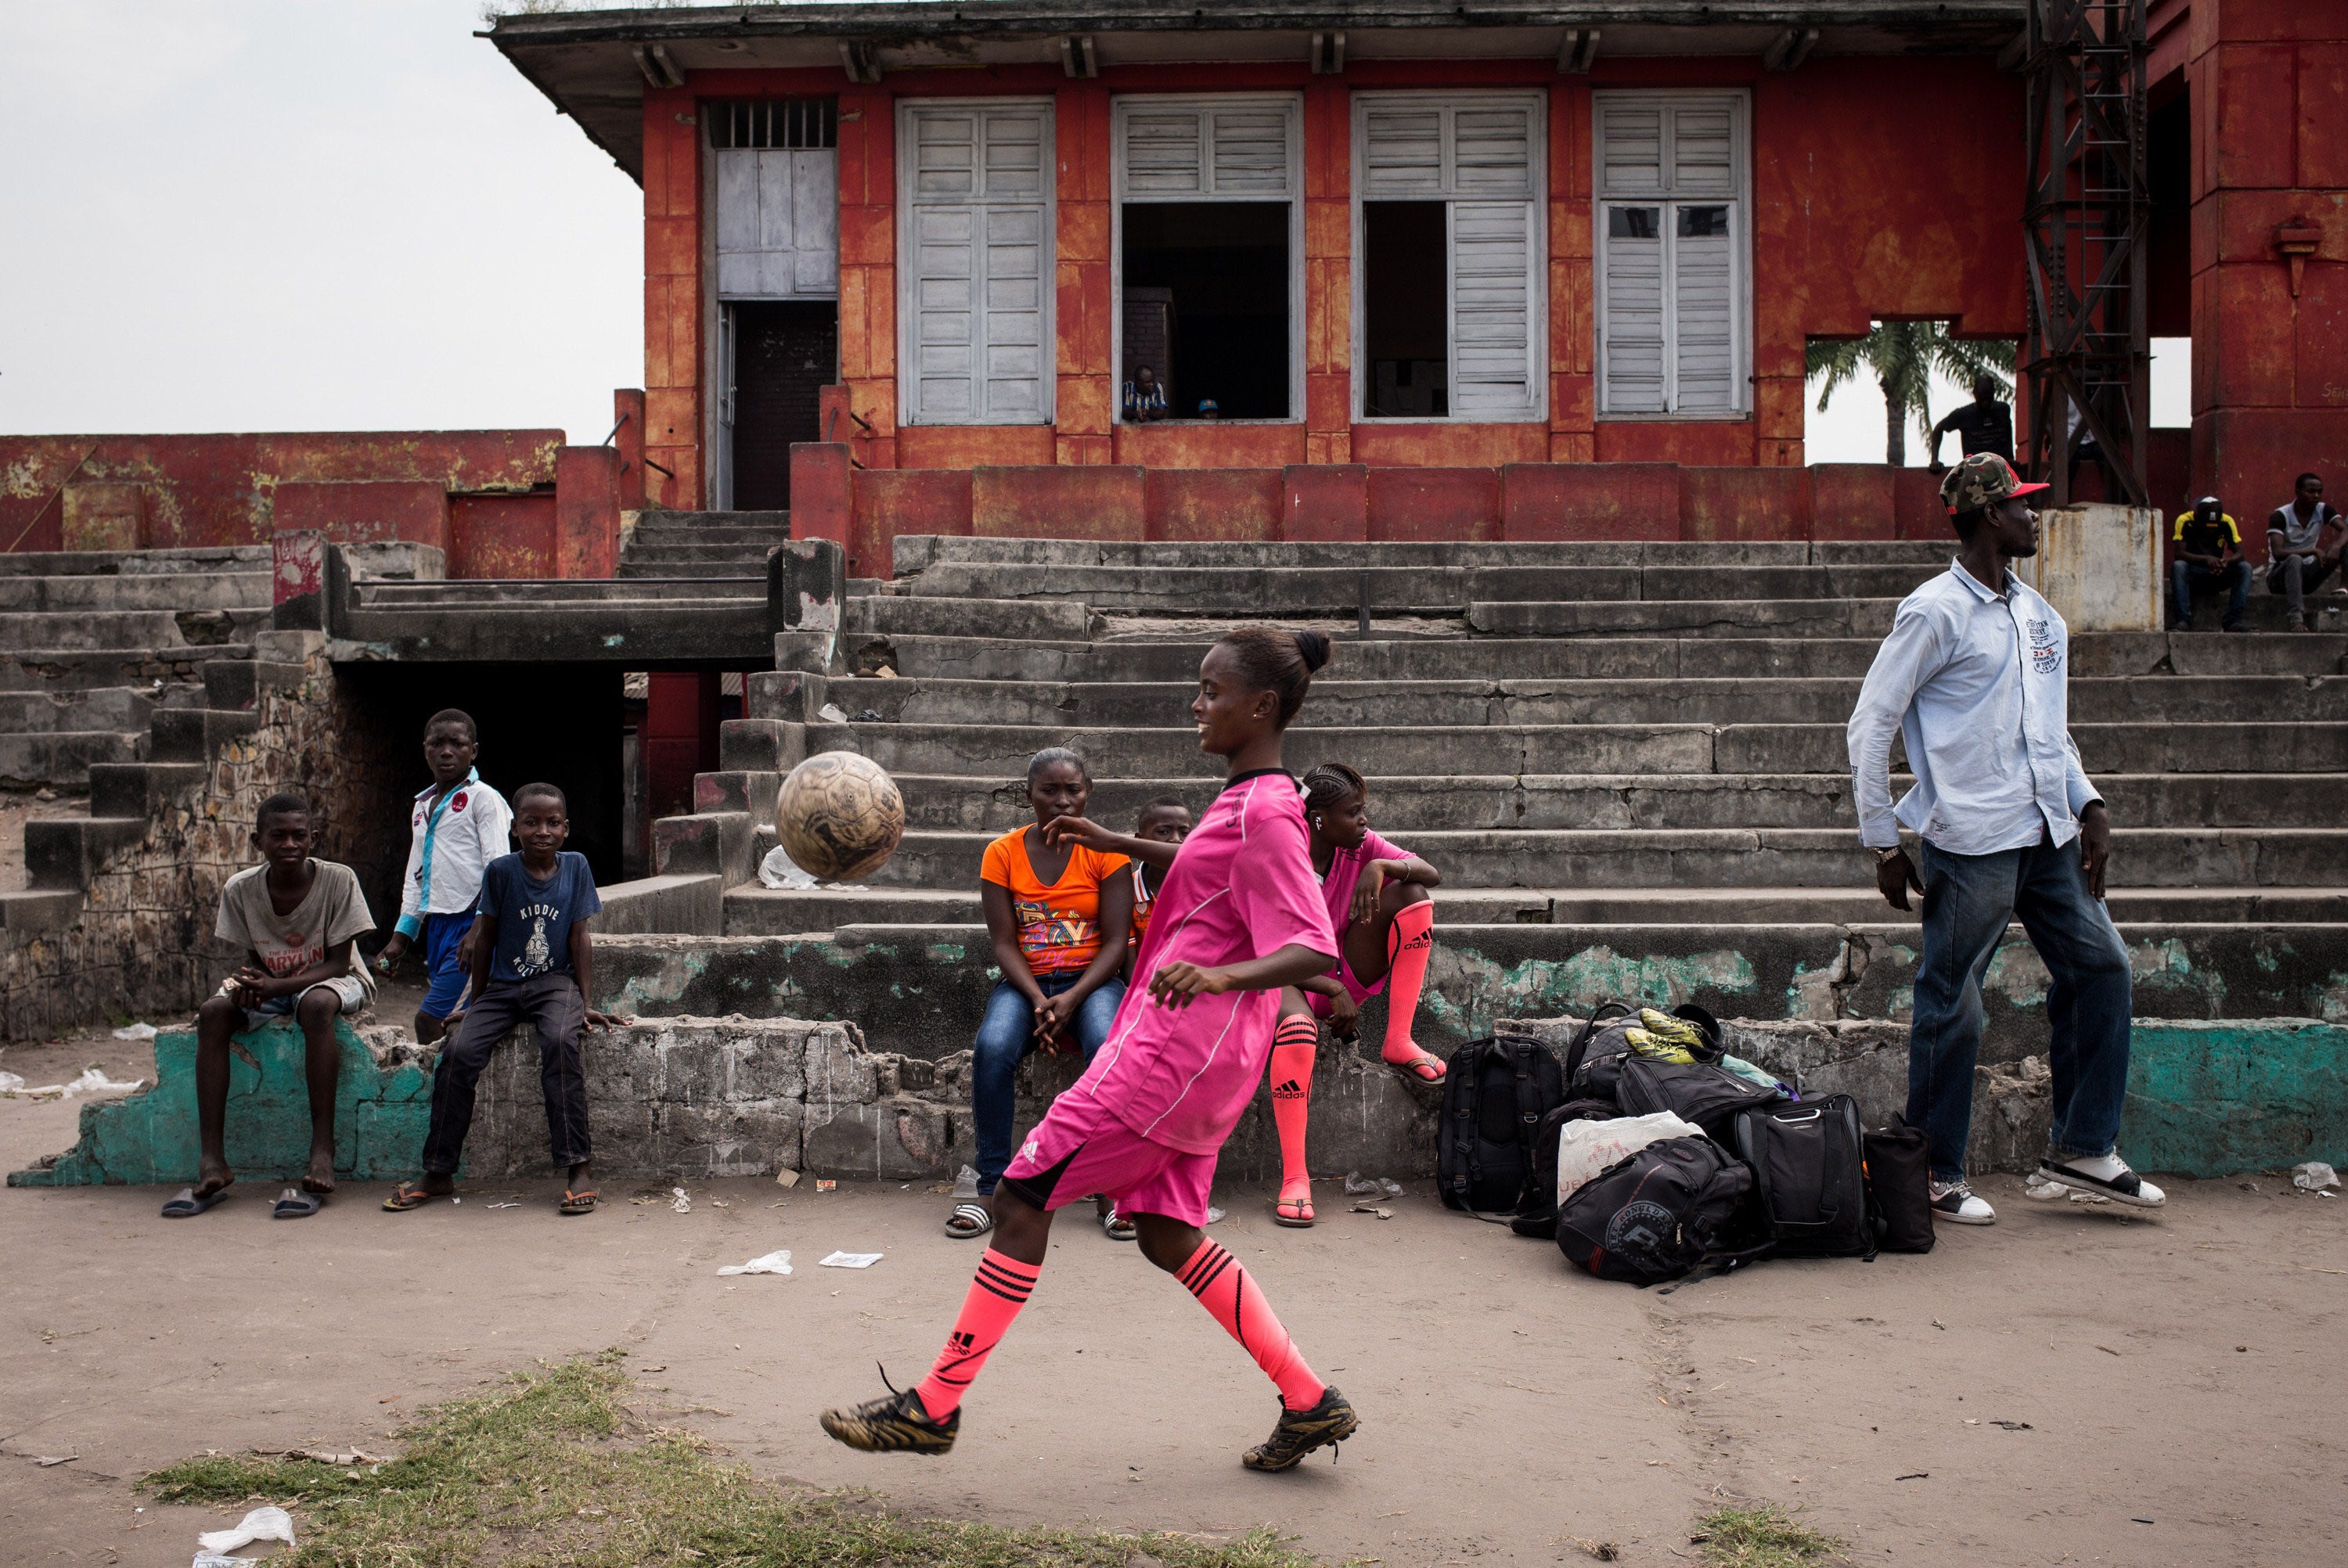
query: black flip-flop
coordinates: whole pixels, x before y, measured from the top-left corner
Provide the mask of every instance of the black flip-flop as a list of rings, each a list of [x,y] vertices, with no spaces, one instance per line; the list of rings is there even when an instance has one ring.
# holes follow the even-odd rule
[[[297,1219],[314,1216],[325,1204],[325,1195],[304,1191],[297,1187],[287,1187],[273,1205],[272,1219]]]
[[[221,1201],[229,1189],[224,1187],[200,1196],[192,1186],[182,1189],[160,1207],[161,1217],[174,1219],[191,1217],[201,1214]]]
[[[2049,1160],[2042,1160],[2036,1173],[2040,1180],[2097,1193],[2133,1206],[2149,1208],[2164,1206],[2162,1203],[2147,1202],[2142,1194],[2142,1181],[2133,1170],[2128,1170],[2119,1181],[2107,1180],[2090,1175]]]

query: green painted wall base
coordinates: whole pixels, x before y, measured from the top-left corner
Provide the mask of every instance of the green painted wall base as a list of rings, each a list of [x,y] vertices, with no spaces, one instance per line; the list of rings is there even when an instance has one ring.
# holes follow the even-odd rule
[[[83,1106],[77,1146],[46,1165],[10,1173],[9,1186],[188,1184],[198,1177],[199,1143],[194,1091],[195,1034],[172,1031],[156,1038],[157,1080],[151,1088],[123,1099]],[[225,1126],[226,1157],[242,1180],[295,1181],[307,1171],[310,1125],[303,1039],[298,1025],[287,1020],[268,1023],[233,1040]],[[347,1025],[337,1021],[342,1061],[337,1089],[335,1170],[338,1177],[366,1182],[416,1176],[428,1118],[430,1075],[412,1061],[385,1068]]]
[[[2138,1169],[2207,1177],[2282,1168],[2311,1159],[2348,1166],[2348,1026],[2299,1019],[2226,1021],[2138,1020],[2133,1030],[2128,1092],[2120,1138],[2123,1155]]]

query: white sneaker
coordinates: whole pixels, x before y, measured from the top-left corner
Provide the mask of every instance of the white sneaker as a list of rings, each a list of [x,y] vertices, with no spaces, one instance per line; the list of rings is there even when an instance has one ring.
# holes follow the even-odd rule
[[[1930,1183],[1930,1201],[1936,1218],[1960,1224],[1984,1225],[1995,1224],[1995,1211],[1987,1202],[1972,1193],[1967,1182],[1944,1183],[1935,1180]]]
[[[2094,1193],[2133,1206],[2157,1208],[2165,1204],[2165,1193],[2155,1184],[2139,1177],[2116,1153],[2096,1158],[2059,1161],[2051,1154],[2043,1160],[2034,1176],[2038,1181],[2061,1184],[2079,1193]]]

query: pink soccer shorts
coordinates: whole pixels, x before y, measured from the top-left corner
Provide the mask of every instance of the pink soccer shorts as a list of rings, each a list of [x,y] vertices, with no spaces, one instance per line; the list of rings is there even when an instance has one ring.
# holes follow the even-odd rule
[[[1141,1137],[1091,1095],[1073,1090],[1061,1095],[1030,1134],[1006,1169],[1000,1184],[1035,1206],[1050,1212],[1098,1193],[1109,1195],[1120,1214],[1158,1214],[1194,1226],[1205,1226],[1217,1155],[1187,1153]]]

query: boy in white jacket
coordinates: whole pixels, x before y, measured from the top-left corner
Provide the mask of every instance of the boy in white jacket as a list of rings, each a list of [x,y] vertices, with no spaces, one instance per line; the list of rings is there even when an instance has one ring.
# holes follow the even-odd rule
[[[418,1043],[437,1041],[463,996],[469,969],[466,948],[488,862],[510,852],[511,809],[504,797],[482,782],[475,766],[479,735],[474,720],[462,711],[448,708],[428,720],[422,746],[435,782],[414,798],[411,817],[412,837],[396,928],[376,959],[379,971],[388,976],[413,945],[423,948],[428,987],[414,1021]]]

